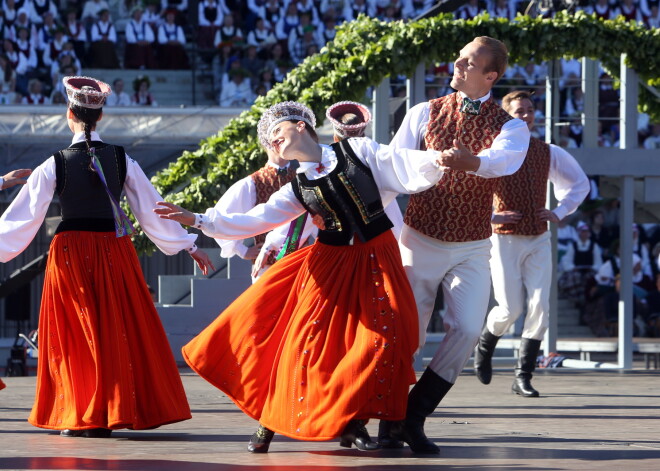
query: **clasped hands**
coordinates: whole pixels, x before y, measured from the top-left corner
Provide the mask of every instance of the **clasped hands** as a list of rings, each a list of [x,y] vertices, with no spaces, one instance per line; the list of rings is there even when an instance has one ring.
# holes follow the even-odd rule
[[[454,139],[452,148],[442,151],[437,159],[437,162],[439,166],[454,170],[465,171],[478,171],[480,164],[480,159],[472,154],[472,152],[462,143],[458,139]]]

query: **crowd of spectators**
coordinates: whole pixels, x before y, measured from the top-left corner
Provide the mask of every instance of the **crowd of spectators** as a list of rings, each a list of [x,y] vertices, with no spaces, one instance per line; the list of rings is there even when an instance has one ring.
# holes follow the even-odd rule
[[[592,200],[587,202],[573,219],[574,225],[565,220],[558,226],[558,288],[560,297],[572,301],[579,310],[581,323],[589,327],[596,336],[616,336],[618,327],[618,307],[621,260],[619,250],[620,228],[618,222],[618,204],[616,200]],[[633,269],[634,335],[660,337],[660,224],[634,224],[631,228],[633,243]]]
[[[211,71],[219,106],[249,106],[257,96],[264,94],[292,68],[334,38],[336,25],[362,14],[388,21],[412,19],[427,11],[435,0],[85,0],[3,0],[3,7],[0,19],[3,76],[1,82],[0,103],[41,103],[61,102],[59,82],[62,76],[71,73],[80,74],[83,68],[132,69],[185,69],[193,66]],[[579,7],[606,19],[621,15],[652,28],[658,26],[658,0],[592,0],[589,6]],[[529,2],[520,0],[471,0],[455,12],[456,18],[471,18],[486,10],[493,16],[513,19],[518,11],[523,13]],[[511,68],[507,81],[520,83],[539,90],[538,97],[542,101],[543,64],[532,64]],[[568,61],[563,107],[567,117],[580,113],[581,99],[579,87],[572,86],[580,69]],[[446,80],[428,82],[428,97],[439,96],[448,91]],[[603,130],[603,145],[615,144],[618,132],[606,123]],[[451,73],[451,65],[434,65],[428,69],[433,77]],[[567,125],[566,144],[580,144],[578,131]],[[658,131],[648,124],[649,145],[658,145]],[[610,115],[618,104],[615,90],[610,91]],[[402,93],[394,80],[393,94]],[[41,97],[34,91],[41,88]]]

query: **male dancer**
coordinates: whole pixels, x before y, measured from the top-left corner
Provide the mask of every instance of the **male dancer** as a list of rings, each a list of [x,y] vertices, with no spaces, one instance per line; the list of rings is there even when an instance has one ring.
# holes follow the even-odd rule
[[[267,150],[268,160],[264,167],[233,184],[223,195],[214,208],[227,213],[245,213],[258,204],[266,202],[272,194],[295,178],[295,171],[288,162],[271,150]],[[244,259],[253,261],[258,258],[263,244],[266,239],[266,233],[255,237],[255,244],[251,247],[247,247],[242,240],[231,240],[215,239],[221,249],[221,257],[228,258],[237,255]],[[259,261],[252,271],[253,282],[269,267],[275,262],[274,255]]]
[[[551,286],[552,260],[550,235],[547,222],[556,223],[576,210],[590,190],[589,180],[574,158],[560,147],[532,137],[525,161],[515,174],[499,179],[495,190],[493,222],[494,230],[490,263],[495,298],[498,304],[489,313],[475,353],[475,367],[477,378],[484,384],[489,384],[492,376],[492,356],[499,339],[523,312],[526,292],[527,310],[512,392],[525,397],[538,397],[539,393],[530,385],[542,339],[549,322],[549,294]],[[526,122],[529,129],[533,130],[535,106],[528,91],[514,91],[503,97],[502,106],[510,115]],[[552,181],[558,204],[553,210],[545,209],[547,180]]]
[[[423,429],[425,418],[431,414],[453,385],[477,343],[487,308],[490,292],[490,275],[489,270],[492,200],[497,177],[512,174],[520,168],[526,154],[529,141],[529,131],[523,121],[510,117],[493,99],[490,91],[506,70],[508,59],[507,47],[498,40],[483,36],[476,38],[465,46],[456,60],[451,85],[458,92],[414,106],[407,114],[392,142],[393,147],[417,149],[429,148],[442,151],[441,163],[450,168],[435,187],[411,197],[406,213],[400,243],[404,265],[414,293],[420,319],[420,346],[424,344],[426,327],[431,315],[438,288],[441,284],[447,309],[444,319],[446,334],[427,369],[410,392],[406,419],[392,428],[390,439],[387,429],[393,425],[382,421],[378,439],[384,447],[400,447],[397,438],[407,442],[415,453],[439,453],[439,448],[426,437]]]

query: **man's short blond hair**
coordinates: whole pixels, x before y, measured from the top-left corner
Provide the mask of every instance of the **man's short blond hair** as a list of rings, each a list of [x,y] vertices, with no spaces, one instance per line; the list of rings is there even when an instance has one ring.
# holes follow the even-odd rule
[[[503,97],[502,102],[502,108],[506,111],[510,113],[511,103],[514,101],[528,99],[533,105],[532,95],[530,92],[523,90],[516,90],[509,93]]]
[[[502,41],[486,36],[475,37],[474,41],[486,49],[487,49],[491,56],[490,64],[485,68],[484,72],[486,73],[494,71],[498,74],[494,84],[501,79],[507,69],[508,63],[508,50],[506,46]]]

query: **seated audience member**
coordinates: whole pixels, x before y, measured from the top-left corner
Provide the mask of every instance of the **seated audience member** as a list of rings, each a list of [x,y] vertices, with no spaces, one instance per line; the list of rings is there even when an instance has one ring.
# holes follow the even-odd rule
[[[67,11],[64,25],[65,33],[71,43],[72,42],[77,56],[79,60],[84,61],[86,57],[87,38],[87,34],[82,22],[78,21],[76,9],[71,8]]]
[[[21,95],[24,95],[28,93],[27,87],[29,79],[33,75],[37,65],[36,55],[30,46],[25,50],[19,48],[16,42],[5,38],[3,50],[5,54],[16,73],[16,80],[15,91]]]
[[[217,31],[223,23],[223,14],[217,0],[200,0],[198,7],[198,21],[197,38],[198,46],[203,49],[209,49],[213,47],[216,30]]]
[[[464,19],[466,20],[474,18],[484,11],[479,4],[479,0],[468,0],[467,3],[460,7],[456,10],[455,15],[457,19]]]
[[[161,0],[161,11],[164,12],[172,11],[175,16],[175,20],[176,24],[182,26],[187,24],[187,20],[188,0]]]
[[[648,335],[654,337],[660,337],[660,273],[655,274],[655,290],[649,292],[646,298],[647,311],[648,315],[647,314]]]
[[[153,46],[155,39],[154,33],[151,28],[143,19],[143,7],[137,6],[132,9],[131,20],[127,23],[125,33],[126,41],[125,58],[124,63],[126,69],[151,69],[156,67]]]
[[[352,1],[345,1],[344,5],[343,16],[346,21],[351,21],[357,18],[359,14],[363,14],[370,17],[376,17],[376,10],[375,5],[371,2],[367,0],[354,0]]]
[[[113,81],[112,89],[113,87],[113,93],[106,98],[106,106],[131,106],[131,98],[124,90],[125,85],[123,79],[118,78]]]
[[[561,260],[563,272],[559,278],[558,283],[558,289],[561,297],[571,300],[580,308],[584,306],[586,299],[586,290],[589,283],[594,277],[595,273],[600,269],[603,263],[601,251],[598,245],[591,238],[590,228],[586,223],[581,221],[577,225],[578,236],[578,240],[571,240],[567,245],[567,250]]]
[[[47,48],[54,38],[57,30],[62,30],[59,39],[61,47],[62,36],[66,42],[67,39],[64,35],[64,31],[58,24],[55,19],[56,17],[48,10],[39,24],[35,24],[35,32],[36,34],[33,41],[32,41],[39,60],[43,60]]]
[[[557,223],[557,241],[558,261],[560,262],[562,258],[568,249],[568,245],[573,241],[578,241],[578,234],[576,228],[570,224],[568,218],[564,218]],[[557,270],[562,271],[561,263],[560,263]]]
[[[139,76],[134,80],[133,84],[133,88],[135,92],[131,100],[132,105],[141,106],[158,106],[157,102],[153,97],[150,92],[150,79],[146,76]]]
[[[92,26],[98,19],[102,10],[109,10],[109,6],[106,0],[87,0],[85,3],[80,17],[87,30],[90,31]]]
[[[600,209],[595,209],[590,216],[591,239],[599,245],[604,259],[609,257],[609,249],[613,241],[619,237],[610,227],[605,226],[605,217],[604,212]]]
[[[222,26],[216,30],[213,44],[215,48],[222,48],[225,44],[229,44],[232,49],[231,53],[236,54],[238,53],[244,41],[243,38],[243,34],[240,28],[236,26],[233,13],[230,13],[224,16]]]
[[[220,106],[225,107],[239,107],[244,108],[249,106],[255,101],[247,71],[241,68],[237,69],[234,69],[229,72],[229,81],[223,85],[220,97]]]
[[[644,141],[642,146],[646,149],[660,149],[660,123],[654,123],[651,127],[651,133]]]
[[[90,65],[94,68],[115,69],[119,68],[119,61],[117,55],[117,36],[115,28],[110,19],[110,13],[108,9],[102,9],[99,13],[99,20],[92,25],[91,33]]]
[[[16,73],[6,55],[0,53],[0,105],[11,104],[15,104],[17,100],[17,95],[15,91],[16,83]]]
[[[57,61],[62,53],[65,49],[65,46],[69,41],[65,33],[64,28],[58,27],[54,32],[52,38],[44,45],[43,52],[42,61],[45,66],[50,69],[53,63]]]
[[[189,69],[189,64],[188,57],[184,47],[186,43],[186,40],[183,28],[175,23],[176,14],[175,10],[168,10],[165,15],[165,22],[159,26],[158,33],[159,52],[158,50],[159,64],[160,69]]]
[[[63,64],[60,69],[55,71],[52,75],[53,92],[58,91],[66,98],[67,96],[65,88],[62,79],[69,76],[80,76],[80,69],[77,69],[74,64],[63,60]]]
[[[306,13],[310,14],[310,20],[313,25],[318,25],[320,21],[317,8],[315,4],[314,0],[297,0],[297,9],[299,14]],[[386,1],[392,1],[388,0]]]
[[[340,22],[343,22],[343,13],[345,4],[345,0],[321,0],[318,11],[321,17],[331,16]],[[432,0],[422,0],[431,4]],[[413,0],[407,0],[409,4]],[[407,1],[404,0],[404,6]]]
[[[35,78],[30,80],[28,84],[28,94],[22,98],[22,104],[39,105],[46,105],[50,104],[50,99],[43,95],[43,84],[40,80]]]
[[[32,0],[23,7],[27,9],[30,21],[35,25],[39,25],[44,22],[47,16],[50,15],[54,18],[58,16],[57,3],[53,0]]]
[[[55,105],[67,105],[67,99],[65,95],[59,90],[55,89],[53,89],[50,95],[50,104]]]
[[[435,2],[432,0],[403,0],[402,5],[402,18],[407,19],[411,19],[415,18],[424,13],[428,11]]]
[[[158,35],[158,27],[163,21],[159,11],[159,0],[147,0],[145,3],[145,10],[143,14],[143,19],[152,29],[154,35]]]
[[[288,48],[291,59],[296,64],[302,62],[309,54],[309,47],[312,46],[320,47],[318,43],[317,44],[316,28],[311,22],[311,18],[309,12],[304,12],[299,15],[300,22],[297,26],[290,30],[288,41]]]
[[[499,18],[504,18],[512,22],[516,14],[509,1],[510,0],[496,0],[490,5],[489,12],[492,17]]]
[[[336,34],[336,20],[334,16],[330,15],[323,16],[323,23],[319,25],[315,32],[317,36],[317,42],[321,47],[335,38]]]
[[[283,8],[282,4],[280,0],[265,0],[264,4],[255,10],[259,12],[255,15],[258,17],[262,17],[267,22],[274,33],[276,24],[278,23],[284,14]]]
[[[241,60],[241,64],[244,69],[248,72],[251,83],[254,84],[257,80],[260,73],[264,67],[265,61],[258,56],[256,46],[251,45],[247,45],[244,51],[244,55]]]
[[[288,41],[291,31],[300,24],[300,13],[296,2],[290,1],[286,7],[286,9],[275,26],[275,35],[278,40],[283,42]]]
[[[278,41],[277,40],[271,28],[262,17],[257,17],[255,21],[255,28],[247,34],[247,44],[254,46],[257,48],[258,53],[261,53]]]

